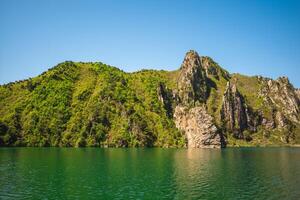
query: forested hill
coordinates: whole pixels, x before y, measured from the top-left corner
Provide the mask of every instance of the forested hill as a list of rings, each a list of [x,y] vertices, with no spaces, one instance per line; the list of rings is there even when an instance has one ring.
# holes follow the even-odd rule
[[[154,146],[165,147],[220,147],[240,145],[245,146],[252,145],[291,144],[300,143],[299,120],[299,101],[300,95],[299,90],[295,89],[285,77],[274,80],[256,76],[252,77],[229,73],[208,57],[201,57],[194,51],[189,51],[186,56],[180,69],[173,71],[144,70],[132,73],[127,73],[114,67],[99,62],[95,63],[67,62],[61,63],[37,77],[0,86],[0,146],[74,146],[78,147],[91,146],[118,147],[150,147]]]
[[[101,145],[112,146],[183,146],[185,141],[183,136],[175,127],[174,123],[157,97],[157,87],[161,82],[174,87],[176,72],[171,72],[147,70],[129,74],[118,69],[101,63],[84,63],[64,62],[37,77],[23,81],[11,83],[0,87],[0,95],[1,145],[52,146],[97,146]]]

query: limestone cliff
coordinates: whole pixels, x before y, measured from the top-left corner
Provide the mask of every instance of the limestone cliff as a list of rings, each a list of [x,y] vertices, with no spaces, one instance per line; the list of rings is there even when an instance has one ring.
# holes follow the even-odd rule
[[[243,140],[249,142],[258,142],[254,133],[262,132],[263,140],[267,141],[271,138],[279,142],[288,143],[295,143],[297,139],[295,132],[299,129],[299,96],[300,92],[292,86],[286,77],[281,77],[275,80],[259,77],[255,78],[236,75],[231,75],[220,67],[210,57],[200,57],[194,50],[187,53],[180,70],[177,86],[173,93],[175,104],[172,108],[175,123],[177,128],[185,133],[187,141],[188,147],[222,147],[226,146],[226,141],[230,144],[231,136],[238,140]],[[227,82],[222,96],[218,95],[221,91],[225,80]],[[214,113],[219,109],[219,115]],[[238,90],[242,89],[242,93]],[[210,99],[210,103],[206,102]]]
[[[204,63],[207,68],[202,67],[203,64],[200,57],[197,52],[193,51],[189,51],[186,55],[183,62],[178,80],[178,86],[176,91],[178,91],[179,100],[175,108],[174,117],[175,123],[177,128],[184,132],[186,136],[188,147],[193,148],[202,148],[207,147],[218,148],[223,147],[226,145],[222,134],[213,123],[213,117],[209,115],[206,109],[205,103],[208,95],[208,81],[207,74],[210,73],[217,75],[216,70],[209,70],[207,63]]]
[[[248,128],[249,115],[247,107],[242,96],[238,91],[235,84],[230,84],[232,83],[228,82],[226,88],[223,98],[223,102],[221,112],[221,119],[223,119],[224,126],[226,130],[232,132],[236,138],[242,139],[244,138],[243,133],[244,130]]]
[[[213,118],[208,114],[204,106],[199,106],[191,108],[184,107],[180,106],[176,106],[174,116],[176,125],[180,130],[184,131],[187,139],[187,146],[190,148],[216,148],[225,147],[225,142],[223,136],[216,127],[213,122]]]

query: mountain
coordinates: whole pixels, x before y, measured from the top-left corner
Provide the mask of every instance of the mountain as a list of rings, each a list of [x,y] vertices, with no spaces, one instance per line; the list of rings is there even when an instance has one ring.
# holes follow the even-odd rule
[[[300,143],[300,90],[294,88],[286,77],[281,77],[275,80],[258,76],[251,77],[238,74],[230,74],[209,57],[200,57],[196,51],[188,51],[179,70],[173,71],[142,70],[134,73],[127,73],[119,69],[99,62],[93,63],[72,62],[68,61],[57,65],[37,77],[0,86],[0,146],[74,146],[78,147],[89,146],[118,147],[186,147],[197,148],[235,146],[274,145],[291,145]]]

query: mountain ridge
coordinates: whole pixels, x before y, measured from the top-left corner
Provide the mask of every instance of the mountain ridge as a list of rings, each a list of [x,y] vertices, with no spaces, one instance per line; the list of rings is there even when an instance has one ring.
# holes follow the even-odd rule
[[[76,62],[68,61],[61,63],[36,77],[17,82],[0,85],[0,146],[75,146],[138,147],[147,146],[204,148],[211,147],[240,146],[300,144],[299,114],[300,90],[294,87],[285,76],[275,80],[258,76],[246,76],[239,74],[231,74],[221,67],[209,57],[199,56],[196,51],[191,50],[187,53],[181,66],[178,70],[171,71],[146,69],[135,72],[127,72],[100,62]]]

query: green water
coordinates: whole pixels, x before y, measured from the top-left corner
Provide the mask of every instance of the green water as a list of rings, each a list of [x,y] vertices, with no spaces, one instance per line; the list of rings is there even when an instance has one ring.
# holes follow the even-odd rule
[[[223,150],[207,149],[190,150],[186,149],[110,149],[88,148],[77,149],[73,148],[0,148],[0,199],[264,199],[300,199],[300,148],[228,148]]]

